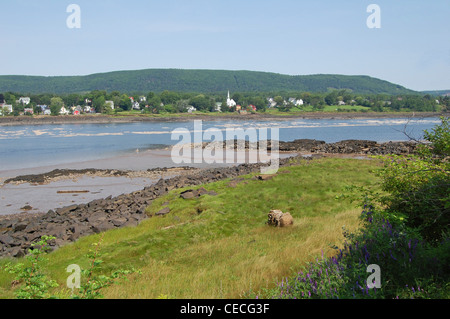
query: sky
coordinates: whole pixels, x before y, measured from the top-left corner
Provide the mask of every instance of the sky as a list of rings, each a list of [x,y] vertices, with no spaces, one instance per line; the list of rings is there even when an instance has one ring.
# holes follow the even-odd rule
[[[134,70],[156,68],[204,69],[264,71],[291,75],[324,74],[365,75],[389,81],[414,90],[450,90],[450,0],[234,0],[1,0],[0,5],[0,37],[1,41],[0,60],[0,75],[83,75],[122,70]],[[376,12],[367,10],[372,3],[379,7],[379,16],[373,16]],[[379,28],[370,28],[367,20],[379,23]],[[67,10],[70,4],[78,5],[79,11]],[[73,22],[79,22],[79,28],[73,28]]]

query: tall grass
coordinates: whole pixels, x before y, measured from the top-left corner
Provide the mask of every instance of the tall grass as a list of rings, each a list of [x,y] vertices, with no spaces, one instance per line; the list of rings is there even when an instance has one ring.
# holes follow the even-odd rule
[[[275,178],[264,181],[255,179],[253,175],[246,176],[234,187],[229,186],[229,180],[203,185],[208,190],[214,190],[218,196],[204,195],[196,199],[183,200],[179,195],[183,189],[175,190],[153,202],[147,209],[149,215],[168,205],[172,211],[166,216],[149,218],[136,227],[117,229],[105,233],[102,242],[102,268],[98,271],[106,273],[119,269],[135,268],[141,270],[141,274],[130,275],[128,280],[104,289],[103,294],[106,298],[156,298],[163,295],[173,298],[235,298],[246,297],[249,291],[274,288],[277,282],[316,257],[323,251],[327,255],[334,253],[330,246],[343,241],[342,228],[359,229],[359,210],[347,200],[335,200],[345,186],[375,184],[376,178],[370,171],[379,164],[375,161],[344,159],[322,159],[311,161],[303,161],[281,169]],[[47,275],[56,280],[60,286],[58,291],[62,296],[68,291],[64,287],[68,274],[64,271],[69,264],[78,264],[83,268],[89,267],[89,261],[85,256],[92,244],[99,240],[99,235],[93,235],[79,240],[50,254],[46,270]],[[290,212],[295,219],[294,226],[285,228],[273,228],[265,224],[270,209],[279,209]],[[0,276],[0,296],[4,298],[12,297],[11,277],[2,272]]]

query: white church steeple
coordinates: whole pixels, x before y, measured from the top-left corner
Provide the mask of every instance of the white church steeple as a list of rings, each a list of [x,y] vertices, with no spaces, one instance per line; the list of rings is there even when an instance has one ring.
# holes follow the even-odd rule
[[[228,89],[227,102],[227,106],[230,107],[236,106],[236,102],[232,99],[230,99],[230,93]]]

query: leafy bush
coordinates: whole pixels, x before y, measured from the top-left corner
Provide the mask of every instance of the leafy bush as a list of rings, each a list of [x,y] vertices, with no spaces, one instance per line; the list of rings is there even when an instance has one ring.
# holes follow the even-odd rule
[[[366,188],[356,188],[363,199],[364,209],[362,213],[363,226],[358,234],[344,232],[345,244],[333,257],[310,263],[299,273],[278,283],[278,288],[267,293],[271,298],[450,298],[450,236],[449,232],[450,184],[449,174],[450,138],[448,118],[441,118],[442,123],[430,132],[425,131],[424,137],[429,143],[419,145],[417,155],[405,156],[383,156],[384,167],[377,172],[381,179],[381,185],[386,194],[375,193]],[[381,288],[370,288],[368,281],[368,265],[378,265],[381,270]]]
[[[42,271],[42,264],[48,260],[42,256],[49,251],[48,242],[56,238],[51,236],[42,236],[40,240],[36,243],[32,244],[33,249],[29,249],[29,254],[27,257],[31,266],[27,266],[23,263],[19,263],[15,265],[8,264],[3,268],[8,272],[17,275],[14,284],[21,285],[16,291],[15,294],[18,299],[47,299],[51,298],[56,299],[57,295],[50,295],[49,290],[58,286],[57,282],[47,278],[46,274]],[[97,273],[103,261],[100,259],[101,255],[99,249],[102,238],[99,242],[94,244],[95,249],[89,251],[87,256],[90,260],[90,268],[82,270],[82,274],[87,279],[80,285],[79,289],[75,294],[73,289],[71,299],[94,299],[103,297],[101,290],[116,282],[116,279],[125,278],[125,275],[138,272],[134,268],[127,270],[120,269],[115,271],[109,276]]]
[[[29,254],[27,258],[31,266],[27,266],[23,263],[19,263],[15,265],[7,264],[5,270],[10,273],[16,274],[15,283],[18,284],[23,283],[15,292],[17,299],[44,299],[52,297],[49,293],[49,289],[58,286],[55,281],[48,279],[42,270],[42,263],[47,260],[42,256],[49,251],[48,242],[56,238],[55,237],[49,236],[43,236],[40,240],[32,245],[32,249],[28,250]]]
[[[114,272],[109,276],[102,274],[95,274],[95,272],[99,270],[100,267],[103,262],[100,258],[101,256],[99,249],[103,236],[98,243],[94,243],[93,245],[95,249],[91,249],[87,255],[91,262],[90,268],[82,270],[82,274],[88,279],[80,285],[79,291],[75,294],[72,292],[71,299],[93,299],[102,298],[103,296],[101,292],[102,289],[111,285],[116,282],[116,279],[121,278],[125,278],[125,274],[126,275],[136,272],[135,269],[126,270],[120,269]]]
[[[393,214],[398,213],[402,214],[406,217],[408,226],[418,229],[426,239],[438,241],[447,236],[450,223],[450,133],[448,119],[442,117],[442,123],[430,132],[425,131],[424,137],[430,143],[418,145],[418,155],[402,156],[393,155],[381,157],[384,162],[384,167],[378,173],[382,180],[382,188],[389,194],[380,198],[380,202],[387,206],[386,211]]]

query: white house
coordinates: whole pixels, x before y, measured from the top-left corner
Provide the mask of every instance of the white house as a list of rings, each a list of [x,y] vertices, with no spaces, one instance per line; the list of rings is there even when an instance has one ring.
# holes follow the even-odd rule
[[[64,115],[68,115],[69,113],[69,112],[64,106],[62,107],[61,108],[59,114]]]
[[[197,111],[197,110],[194,106],[190,105],[188,107],[187,105],[187,109],[186,107],[188,113],[191,113]]]
[[[289,102],[296,106],[300,106],[304,104],[303,100],[301,99],[289,98]]]
[[[132,109],[140,110],[140,106],[139,102],[135,101],[136,102],[132,102]]]
[[[267,98],[268,102],[268,107],[271,108],[276,107],[277,104],[272,97],[268,97],[270,98]]]
[[[5,111],[5,113],[9,114],[13,112],[13,106],[8,104],[0,104],[0,111]]]
[[[230,98],[230,94],[228,90],[227,101],[227,105],[229,108],[232,107],[236,106],[236,102],[232,99]]]
[[[20,97],[18,101],[20,104],[24,105],[28,105],[31,101],[30,97]]]

